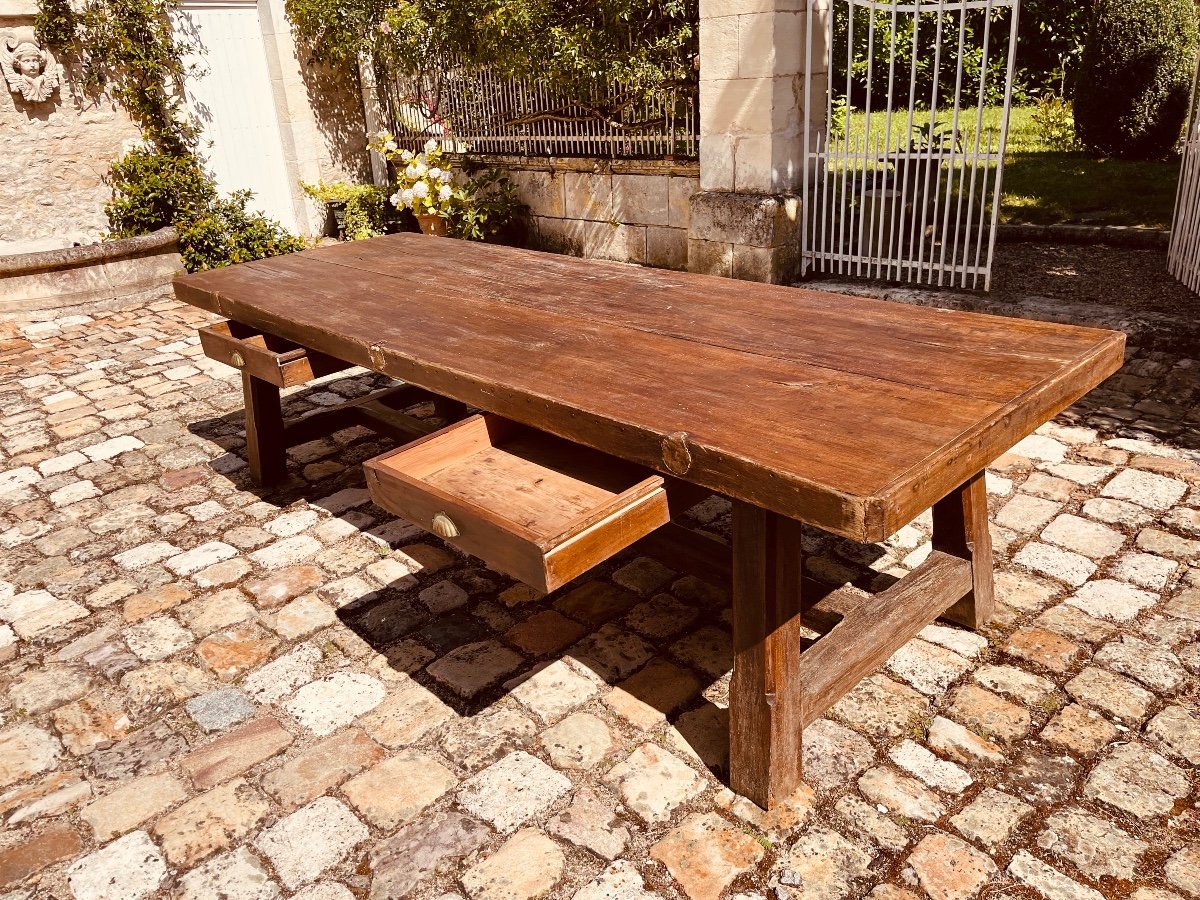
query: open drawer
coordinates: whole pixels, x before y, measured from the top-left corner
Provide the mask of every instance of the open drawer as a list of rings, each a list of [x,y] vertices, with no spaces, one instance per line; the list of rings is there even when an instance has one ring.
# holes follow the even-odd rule
[[[369,490],[375,503],[435,533],[494,568],[548,593],[597,565],[669,521],[667,497],[662,478],[632,464],[493,415],[475,415],[365,464]]]
[[[328,355],[309,350],[292,342],[267,334],[233,321],[226,321],[198,329],[205,355],[279,387],[292,387],[349,368],[349,364]]]

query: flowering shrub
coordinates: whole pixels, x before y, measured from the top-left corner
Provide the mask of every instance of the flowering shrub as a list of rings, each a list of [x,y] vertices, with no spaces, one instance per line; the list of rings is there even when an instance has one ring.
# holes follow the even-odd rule
[[[437,215],[448,219],[467,202],[467,191],[455,177],[451,164],[443,159],[443,153],[435,139],[428,141],[423,151],[415,154],[409,150],[400,150],[391,134],[381,133],[373,140],[373,147],[393,162],[397,173],[394,193],[388,199],[398,209],[410,209],[417,215]]]
[[[447,229],[451,236],[469,240],[483,241],[496,239],[507,242],[519,241],[526,211],[507,175],[497,169],[486,170],[471,178],[456,170],[436,140],[429,140],[422,151],[417,153],[399,148],[392,134],[381,132],[372,138],[371,147],[391,161],[396,171],[395,188],[389,199],[398,210],[411,209],[415,215],[438,215],[448,220]]]

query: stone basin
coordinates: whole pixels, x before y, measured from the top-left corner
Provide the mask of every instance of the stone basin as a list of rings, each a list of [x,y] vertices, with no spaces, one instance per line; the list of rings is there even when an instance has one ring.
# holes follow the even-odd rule
[[[26,252],[0,254],[0,320],[16,318],[37,318],[40,313],[84,312],[125,304],[158,295],[183,268],[177,245],[179,236],[173,228],[164,228],[147,235],[97,242],[81,246],[55,247],[62,239],[51,238],[39,243],[44,249],[34,249],[27,243],[15,248]]]

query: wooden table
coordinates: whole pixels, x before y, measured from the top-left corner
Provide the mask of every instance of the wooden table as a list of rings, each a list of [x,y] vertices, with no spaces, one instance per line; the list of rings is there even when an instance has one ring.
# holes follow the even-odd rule
[[[801,729],[939,614],[973,628],[984,624],[993,609],[992,563],[983,472],[989,463],[1122,366],[1125,335],[1110,331],[946,311],[405,234],[331,247],[179,278],[177,297],[280,340],[395,377],[427,390],[667,475],[667,488],[685,483],[726,495],[734,501],[732,563],[734,669],[730,689],[731,787],[766,808],[789,798],[801,778]],[[888,590],[861,601],[814,593],[802,575],[800,522],[860,542],[879,542],[933,506],[934,552],[914,571]],[[263,392],[247,375],[251,434]],[[828,631],[802,653],[801,622]],[[678,532],[660,529],[663,545],[689,554]],[[696,562],[712,565],[711,551],[691,549]],[[279,429],[270,414],[257,431]]]

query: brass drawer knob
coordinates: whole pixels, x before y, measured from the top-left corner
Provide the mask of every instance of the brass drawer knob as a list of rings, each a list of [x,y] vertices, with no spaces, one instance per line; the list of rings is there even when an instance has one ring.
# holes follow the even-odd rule
[[[431,529],[437,535],[445,539],[451,539],[459,536],[459,529],[446,513],[442,512],[435,515],[432,520]]]
[[[239,369],[245,367],[245,360],[240,352],[234,351],[230,358],[231,365]]]

